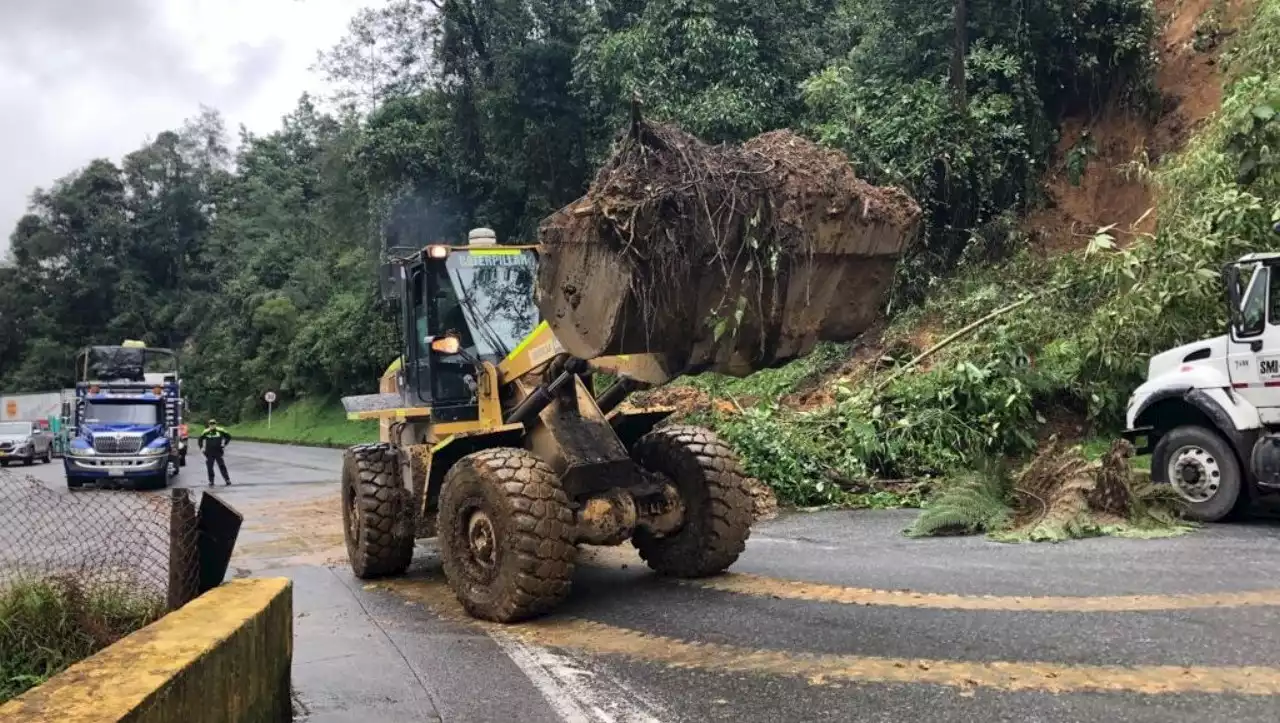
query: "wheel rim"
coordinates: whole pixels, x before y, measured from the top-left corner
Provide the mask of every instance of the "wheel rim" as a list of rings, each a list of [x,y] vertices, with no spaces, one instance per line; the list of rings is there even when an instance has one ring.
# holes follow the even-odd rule
[[[1204,503],[1216,495],[1221,485],[1222,470],[1216,457],[1210,452],[1198,446],[1187,446],[1177,449],[1168,461],[1167,477],[1176,492],[1187,501],[1194,503]]]
[[[469,559],[485,577],[489,576],[497,565],[497,553],[496,534],[492,521],[485,511],[477,509],[472,511],[467,520],[467,550]]]
[[[353,545],[358,545],[360,541],[361,523],[361,519],[358,495],[349,490],[347,494],[347,507],[348,511],[347,530],[348,538]]]

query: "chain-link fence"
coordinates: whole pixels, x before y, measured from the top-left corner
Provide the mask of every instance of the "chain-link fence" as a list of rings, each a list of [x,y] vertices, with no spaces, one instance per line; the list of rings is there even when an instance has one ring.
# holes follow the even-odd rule
[[[200,569],[197,545],[199,537],[195,507],[188,490],[175,489],[163,494],[87,490],[74,492],[50,489],[37,480],[17,474],[0,472],[0,590],[21,581],[54,579],[71,580],[84,587],[120,589],[173,610],[196,596],[200,583]]]

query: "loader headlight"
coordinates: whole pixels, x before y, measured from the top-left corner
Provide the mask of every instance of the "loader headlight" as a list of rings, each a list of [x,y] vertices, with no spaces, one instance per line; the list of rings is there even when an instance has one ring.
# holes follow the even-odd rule
[[[433,339],[430,343],[430,348],[435,352],[448,355],[458,354],[461,348],[460,339],[456,336],[450,335]]]

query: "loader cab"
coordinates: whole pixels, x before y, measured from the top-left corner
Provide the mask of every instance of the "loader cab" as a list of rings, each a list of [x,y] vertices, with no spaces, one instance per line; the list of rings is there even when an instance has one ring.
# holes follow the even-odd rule
[[[404,321],[406,345],[404,376],[407,400],[411,404],[431,407],[433,417],[442,422],[478,419],[477,379],[474,359],[498,365],[536,328],[540,320],[534,297],[537,266],[536,251],[531,247],[499,246],[480,230],[472,232],[471,242],[466,246],[429,245],[405,269]],[[456,333],[462,349],[456,354],[432,352],[431,341]]]

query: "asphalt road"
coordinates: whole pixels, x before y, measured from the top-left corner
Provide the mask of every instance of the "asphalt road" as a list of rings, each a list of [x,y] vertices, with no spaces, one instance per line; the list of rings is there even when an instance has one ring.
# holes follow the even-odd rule
[[[910,540],[898,534],[913,516],[908,512],[830,512],[790,515],[759,525],[733,574],[687,584],[650,575],[628,547],[584,550],[570,601],[553,616],[530,624],[500,627],[467,620],[446,588],[432,542],[421,542],[410,575],[369,585],[354,580],[345,564],[336,486],[339,451],[236,443],[228,453],[234,486],[215,490],[247,517],[234,575],[287,575],[295,581],[295,686],[309,721],[900,721],[1276,721],[1280,707],[1280,524],[1265,522],[1212,526],[1186,537],[1152,541],[1100,539],[1053,545],[1006,545],[977,538]],[[181,485],[203,486],[203,469],[186,468]],[[56,468],[35,469],[57,487]]]

